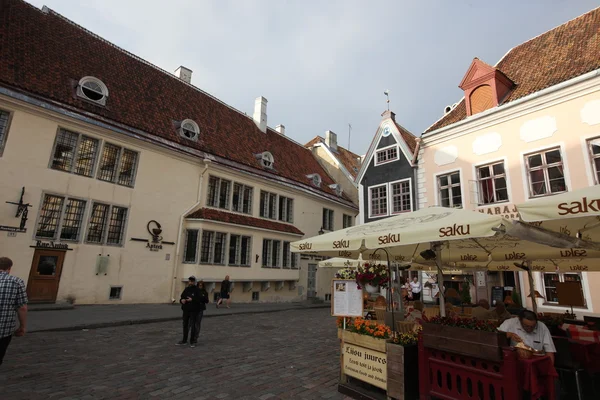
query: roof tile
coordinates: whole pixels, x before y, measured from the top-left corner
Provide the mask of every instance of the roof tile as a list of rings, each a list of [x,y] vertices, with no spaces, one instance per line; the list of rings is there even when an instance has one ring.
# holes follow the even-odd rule
[[[294,226],[289,224],[239,214],[208,208],[202,208],[190,214],[185,218],[192,219],[199,219],[222,222],[253,227],[299,235],[304,235],[304,233]]]
[[[338,145],[337,148],[337,156],[339,160],[353,177],[355,177],[361,166],[360,156],[350,151],[345,148]],[[315,144],[320,143],[325,144],[325,140],[322,136],[317,136],[304,145],[307,148],[312,148]]]

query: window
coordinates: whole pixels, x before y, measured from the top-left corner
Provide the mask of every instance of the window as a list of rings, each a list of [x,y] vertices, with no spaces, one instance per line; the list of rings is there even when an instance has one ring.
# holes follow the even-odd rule
[[[94,77],[88,76],[81,79],[77,87],[77,95],[82,98],[93,102],[101,105],[105,105],[108,95],[108,90],[105,84],[101,81]]]
[[[79,241],[81,235],[83,218],[87,201],[77,199],[67,198],[51,195],[45,195],[40,211],[38,219],[38,224],[35,237],[40,238],[56,239],[57,237],[65,241]]]
[[[229,197],[230,193],[231,181],[212,176],[210,176],[209,181],[209,186],[207,204],[208,206],[225,209],[229,209]]]
[[[378,165],[397,160],[399,158],[398,149],[398,148],[395,144],[394,146],[377,151],[376,154],[375,165]]]
[[[279,220],[291,223],[293,222],[293,199],[282,196],[279,196]]]
[[[316,187],[320,187],[322,182],[322,178],[317,174],[312,174],[310,176],[312,184]]]
[[[264,218],[276,219],[277,196],[276,194],[263,191],[261,191],[260,198],[261,207],[260,212],[260,216]]]
[[[105,143],[103,149],[97,178],[103,181],[115,183],[126,186],[133,186],[135,172],[135,168],[137,163],[137,153],[109,143]]]
[[[504,162],[500,162],[478,167],[477,168],[477,177],[479,193],[479,204],[490,204],[508,201],[508,195],[505,171]]]
[[[259,296],[260,292],[256,291],[253,291],[252,294],[252,301],[259,301]]]
[[[0,110],[0,156],[2,156],[6,141],[8,128],[8,123],[10,114],[6,111]]]
[[[120,300],[122,297],[122,286],[111,286],[110,288],[109,299],[112,300]]]
[[[458,171],[449,174],[437,176],[439,193],[442,208],[443,207],[458,208],[462,207],[462,197],[460,179],[460,175]]]
[[[298,254],[292,253],[291,250],[290,246],[290,242],[283,241],[283,258],[282,267],[286,269],[298,269]]]
[[[353,226],[353,223],[354,217],[350,215],[343,214],[343,228],[348,228]]]
[[[203,263],[208,263],[218,265],[225,265],[225,255],[227,234],[225,233],[209,231],[203,231],[202,236],[202,240],[200,262]]]
[[[197,252],[199,232],[198,230],[189,230],[189,228],[186,232],[185,246],[184,251],[184,258],[183,263],[197,263]]]
[[[390,183],[391,191],[391,195],[392,205],[391,210],[392,214],[412,211],[411,192],[411,187],[410,180],[405,180],[398,182]]]
[[[125,227],[127,219],[128,212],[127,208],[99,203],[93,203],[92,210],[88,223],[87,242],[98,244],[120,245],[123,243]]]
[[[263,239],[262,265],[263,268],[280,268],[281,264],[281,259],[280,255],[281,251],[281,242],[279,241],[267,239]]]
[[[373,187],[369,188],[370,202],[369,201],[370,211],[370,216],[373,217],[380,216],[384,216],[388,214],[388,210],[387,205],[388,205],[387,194],[387,185],[380,185],[382,186]]]
[[[333,231],[334,229],[334,211],[329,209],[324,208],[323,211],[322,215],[322,219],[323,229],[326,230]]]
[[[56,137],[51,165],[52,169],[59,170],[89,177],[93,176],[99,145],[99,140],[62,129],[60,129]]]
[[[274,163],[274,159],[273,155],[269,152],[264,152],[260,154],[260,158],[261,164],[264,167],[269,169],[273,168]]]
[[[595,138],[588,141],[588,148],[591,159],[594,174],[595,184],[600,184],[600,138]],[[0,135],[2,130],[1,123],[1,114],[0,117]],[[1,141],[2,141],[0,136],[0,154],[1,154]]]
[[[179,131],[180,136],[193,141],[197,141],[199,134],[199,127],[196,122],[189,119],[186,119],[181,122],[181,125]]]
[[[252,206],[253,188],[239,183],[235,183],[233,189],[232,206],[232,210],[234,211],[248,214],[252,214]]]
[[[570,304],[561,304],[558,299],[556,285],[557,282],[577,282],[582,292],[582,296],[584,299],[584,304],[586,301],[581,281],[581,273],[542,273],[543,283],[545,294],[546,303],[555,303],[555,304],[568,306]]]
[[[559,149],[552,149],[538,153],[526,155],[526,164],[529,180],[530,197],[534,197],[563,192],[567,190],[565,181],[562,157]]]
[[[124,148],[122,155],[117,183],[121,185],[126,186],[132,187],[133,186],[137,163],[138,153]]]
[[[250,243],[250,236],[244,236],[231,234],[229,241],[228,265],[233,266],[250,266],[250,250],[251,252]]]

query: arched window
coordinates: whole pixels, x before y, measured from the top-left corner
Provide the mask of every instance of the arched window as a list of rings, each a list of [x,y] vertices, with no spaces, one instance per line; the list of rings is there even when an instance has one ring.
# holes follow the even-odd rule
[[[199,136],[200,131],[198,124],[193,121],[194,120],[186,119],[181,122],[181,127],[180,125],[179,132],[180,136],[193,141],[197,141]]]
[[[481,112],[494,107],[493,92],[491,86],[487,85],[482,85],[473,90],[470,96],[471,115]]]
[[[270,152],[266,151],[262,153],[260,161],[261,161],[262,166],[269,169],[273,168],[274,163],[274,159],[273,155]]]
[[[108,89],[104,83],[100,80],[91,76],[87,76],[82,78],[79,82],[77,89],[77,95],[82,98],[105,106],[108,96]]]

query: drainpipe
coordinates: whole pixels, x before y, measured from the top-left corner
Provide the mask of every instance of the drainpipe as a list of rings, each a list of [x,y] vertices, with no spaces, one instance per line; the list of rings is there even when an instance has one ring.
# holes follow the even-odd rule
[[[204,175],[208,169],[211,162],[211,159],[203,159],[204,169],[201,173],[199,177],[199,183],[197,196],[197,200],[195,204],[184,212],[180,217],[177,240],[176,245],[176,251],[174,259],[174,263],[172,273],[171,300],[172,303],[176,303],[175,294],[177,274],[177,269],[180,257],[181,247],[181,240],[183,232],[183,223],[186,216],[190,212],[201,204],[201,195]]]

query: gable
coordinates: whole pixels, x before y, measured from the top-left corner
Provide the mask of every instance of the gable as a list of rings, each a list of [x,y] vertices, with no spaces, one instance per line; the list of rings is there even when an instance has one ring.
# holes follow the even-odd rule
[[[390,135],[386,137],[383,136],[381,137],[377,146],[377,149],[380,149],[391,146],[392,145],[397,144],[397,142],[393,135]]]

